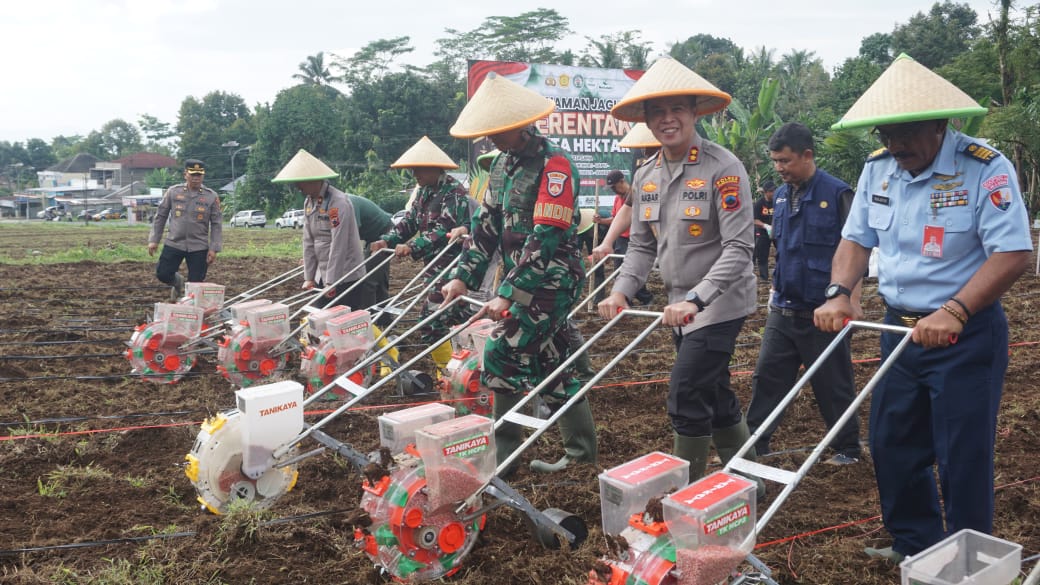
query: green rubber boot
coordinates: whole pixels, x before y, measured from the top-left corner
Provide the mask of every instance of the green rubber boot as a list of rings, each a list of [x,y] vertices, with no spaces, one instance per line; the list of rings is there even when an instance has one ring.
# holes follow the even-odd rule
[[[732,426],[713,430],[712,437],[715,447],[724,466],[734,457],[739,449],[747,442],[751,435],[745,419],[743,417],[740,422]],[[757,492],[759,499],[765,496],[765,482],[760,478],[754,476],[757,486]],[[752,462],[756,460],[755,449],[753,445],[742,457]]]
[[[712,441],[712,436],[687,437],[674,433],[674,440],[673,455],[686,460],[690,463],[689,474],[690,481],[695,481],[705,475],[707,464],[708,455]]]
[[[502,424],[495,432],[496,456],[496,465],[499,465],[513,453],[523,442],[522,427],[512,423]],[[493,398],[493,418],[497,420],[515,406],[524,396],[519,393],[506,394],[495,392]],[[512,471],[508,470],[501,475],[506,475]]]
[[[562,470],[571,462],[582,462],[595,464],[598,456],[595,425],[588,400],[582,400],[573,406],[557,420],[562,437],[565,453],[557,462],[551,463],[540,460],[533,460],[530,465],[533,470],[544,473],[556,472]]]

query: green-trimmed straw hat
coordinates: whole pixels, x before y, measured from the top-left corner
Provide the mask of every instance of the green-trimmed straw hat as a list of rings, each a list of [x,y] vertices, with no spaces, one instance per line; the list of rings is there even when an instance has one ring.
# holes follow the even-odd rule
[[[416,168],[423,167],[428,168],[457,169],[458,165],[442,150],[431,140],[427,136],[423,136],[418,142],[406,151],[392,164],[390,168]]]
[[[836,130],[961,117],[973,117],[986,114],[987,110],[959,88],[905,54],[901,54],[864,93],[832,128]]]
[[[300,149],[294,157],[283,167],[272,181],[274,183],[286,183],[330,179],[339,176],[336,172],[304,149]]]

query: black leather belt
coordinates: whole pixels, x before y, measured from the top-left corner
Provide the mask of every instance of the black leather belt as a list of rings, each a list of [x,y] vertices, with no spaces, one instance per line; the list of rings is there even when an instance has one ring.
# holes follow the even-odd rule
[[[933,313],[931,312],[918,312],[908,311],[887,305],[887,310],[899,319],[902,325],[911,328],[915,326],[919,320]]]
[[[797,310],[778,307],[774,305],[770,305],[770,310],[779,314],[785,317],[792,318],[813,319],[814,315],[814,310]]]

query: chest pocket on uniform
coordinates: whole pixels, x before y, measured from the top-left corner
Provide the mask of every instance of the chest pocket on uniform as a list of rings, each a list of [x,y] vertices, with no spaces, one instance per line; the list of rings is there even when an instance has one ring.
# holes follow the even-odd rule
[[[939,212],[938,218],[929,218],[927,225],[943,227],[945,232],[956,233],[968,231],[973,228],[974,222],[974,218],[972,214],[966,206],[947,208]]]
[[[868,208],[868,226],[873,229],[880,230],[888,230],[891,226],[894,214],[894,210],[891,206],[878,204],[871,204]]]
[[[804,241],[808,244],[833,245],[837,243],[840,237],[840,230],[838,224],[838,215],[836,210],[827,208],[827,202],[804,202],[804,204],[811,206],[802,210],[807,216],[806,229],[804,235]]]

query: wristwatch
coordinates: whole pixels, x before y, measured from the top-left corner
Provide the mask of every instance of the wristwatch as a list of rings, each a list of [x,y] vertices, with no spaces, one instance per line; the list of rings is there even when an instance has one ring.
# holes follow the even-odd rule
[[[845,295],[851,297],[851,290],[848,288],[838,283],[831,283],[826,287],[824,294],[825,298],[829,300],[841,295]]]
[[[707,303],[694,291],[689,291],[685,297],[685,301],[690,302],[697,306],[699,311],[703,311],[707,307]]]

